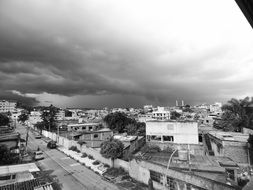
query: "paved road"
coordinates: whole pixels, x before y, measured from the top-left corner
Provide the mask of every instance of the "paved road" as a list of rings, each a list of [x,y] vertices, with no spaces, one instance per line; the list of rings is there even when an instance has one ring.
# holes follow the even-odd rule
[[[112,184],[101,179],[101,177],[72,159],[67,156],[61,152],[55,149],[48,149],[46,146],[46,142],[42,139],[35,139],[34,134],[30,130],[29,134],[28,147],[31,150],[37,150],[38,146],[45,154],[45,159],[38,162],[44,170],[53,170],[52,175],[56,175],[60,182],[63,186],[62,190],[118,190],[118,187]],[[26,127],[19,124],[17,126],[17,132],[20,132],[21,138],[25,139],[26,135]]]

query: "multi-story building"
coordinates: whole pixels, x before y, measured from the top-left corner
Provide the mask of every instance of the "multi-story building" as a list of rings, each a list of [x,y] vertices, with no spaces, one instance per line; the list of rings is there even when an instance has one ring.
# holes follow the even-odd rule
[[[146,124],[146,140],[147,144],[152,145],[158,146],[162,149],[172,148],[173,149],[189,149],[193,152],[192,153],[201,155],[204,154],[204,149],[203,144],[199,142],[198,123],[193,121],[174,121],[171,120],[167,121],[147,121]]]
[[[37,123],[42,121],[41,115],[43,114],[39,111],[31,111],[30,113],[28,122],[33,125]]]
[[[152,117],[153,119],[162,120],[166,120],[170,119],[170,111],[164,109],[166,108],[162,107],[157,107],[157,110],[152,112]]]
[[[1,100],[0,101],[0,113],[10,112],[14,112],[16,108],[17,103],[13,101]]]

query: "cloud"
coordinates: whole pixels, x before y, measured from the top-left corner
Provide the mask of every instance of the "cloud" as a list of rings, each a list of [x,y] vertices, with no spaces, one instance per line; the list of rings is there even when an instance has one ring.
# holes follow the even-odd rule
[[[171,105],[178,99],[183,99],[190,104],[205,101],[223,100],[235,96],[239,96],[252,93],[250,81],[253,68],[250,64],[253,58],[251,54],[253,39],[251,29],[235,3],[214,1],[206,4],[201,1],[192,2],[182,1],[177,2],[135,1],[78,1],[42,1],[36,0],[17,1],[6,0],[0,2],[0,87],[4,92],[1,97],[6,97],[7,91],[18,97],[45,102],[56,102],[60,105],[68,104],[72,105],[87,104],[92,107],[98,104],[115,106],[119,105],[130,106],[148,103]],[[215,8],[216,15],[212,14]],[[201,8],[196,8],[198,4]]]

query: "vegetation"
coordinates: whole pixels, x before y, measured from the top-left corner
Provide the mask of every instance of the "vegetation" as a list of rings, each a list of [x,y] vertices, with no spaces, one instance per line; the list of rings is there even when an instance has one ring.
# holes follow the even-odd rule
[[[88,156],[86,153],[83,153],[81,157],[84,158]]]
[[[7,115],[3,114],[0,114],[0,126],[5,126],[9,125],[10,121]]]
[[[101,144],[101,148],[100,152],[103,157],[108,158],[114,159],[122,157],[123,153],[123,150],[124,146],[122,142],[118,140],[114,139],[109,139],[111,140],[105,141]]]
[[[122,133],[127,132],[128,135],[135,135],[144,136],[145,134],[145,123],[138,122],[134,119],[127,117],[127,115],[123,113],[119,112],[114,112],[116,113],[111,113],[107,115],[104,119],[104,121],[112,131],[118,133]]]
[[[99,165],[100,163],[100,162],[96,160],[97,161],[95,161],[91,164],[95,165]]]
[[[94,160],[94,157],[92,155],[88,155],[88,158],[92,160]]]
[[[27,121],[29,117],[28,114],[24,113],[22,113],[22,114],[18,116],[18,121],[24,123],[26,122],[24,121]]]
[[[43,120],[42,122],[43,128],[44,128],[49,131],[53,130],[57,130],[56,122],[55,120],[55,116],[58,111],[58,108],[53,106],[52,103],[49,107],[45,107],[43,108],[43,112],[41,116],[42,120]],[[39,126],[41,126],[40,124]]]
[[[116,177],[120,176],[121,175],[127,175],[127,174],[123,168],[111,168],[107,169],[107,171],[105,173],[105,174],[110,175]]]
[[[80,149],[79,151],[78,149],[76,146],[72,146],[68,149],[79,153],[80,153]]]
[[[146,144],[141,148],[141,152],[146,153],[156,153],[161,152],[161,150],[159,146],[152,145],[150,146]]]
[[[233,98],[226,103],[228,104],[224,104],[222,107],[223,115],[222,113],[221,119],[218,123],[217,127],[224,130],[225,131],[230,131],[241,132],[243,128],[244,127],[248,128],[252,128],[253,120],[253,110],[251,106],[253,102],[249,97],[246,97],[246,98],[238,100]]]
[[[171,114],[170,119],[175,120],[179,118],[180,118],[181,114],[175,111],[172,111]]]

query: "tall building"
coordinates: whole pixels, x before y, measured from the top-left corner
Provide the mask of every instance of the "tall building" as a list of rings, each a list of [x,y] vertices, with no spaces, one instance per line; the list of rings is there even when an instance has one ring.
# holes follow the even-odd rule
[[[0,101],[0,113],[10,112],[14,112],[16,108],[16,105],[17,103],[13,101],[1,100]]]

